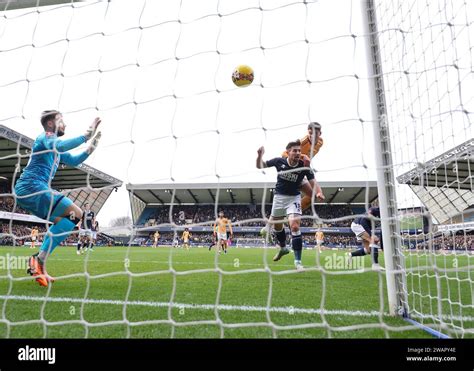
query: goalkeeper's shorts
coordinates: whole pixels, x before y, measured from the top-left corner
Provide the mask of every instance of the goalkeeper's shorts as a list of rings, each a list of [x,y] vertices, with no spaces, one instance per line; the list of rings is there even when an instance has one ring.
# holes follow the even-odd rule
[[[64,215],[67,208],[74,203],[71,200],[60,193],[50,188],[47,184],[41,183],[36,183],[34,184],[22,182],[18,182],[15,187],[16,199],[18,205],[22,208],[30,212],[41,219],[46,219],[53,222],[58,217]]]

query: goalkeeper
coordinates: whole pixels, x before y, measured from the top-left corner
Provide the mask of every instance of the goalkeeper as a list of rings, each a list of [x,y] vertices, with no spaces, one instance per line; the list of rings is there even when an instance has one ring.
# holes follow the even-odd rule
[[[77,166],[86,160],[96,148],[102,134],[96,131],[101,122],[101,118],[95,118],[85,134],[72,139],[62,140],[58,138],[64,135],[66,126],[61,113],[55,110],[50,110],[42,112],[41,123],[45,131],[38,136],[34,142],[30,159],[15,186],[15,192],[18,205],[40,218],[48,220],[53,223],[46,234],[39,253],[31,256],[28,263],[29,267],[27,273],[31,274],[41,286],[48,286],[48,282],[55,281],[52,277],[48,275],[45,268],[47,258],[61,242],[65,240],[80,221],[82,216],[82,210],[69,199],[60,193],[52,189],[50,185],[60,163],[72,166]],[[90,140],[88,149],[74,156],[69,151]]]

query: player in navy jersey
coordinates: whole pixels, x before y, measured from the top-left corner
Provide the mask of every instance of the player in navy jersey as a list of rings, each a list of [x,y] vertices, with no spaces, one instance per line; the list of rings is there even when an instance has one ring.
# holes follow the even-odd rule
[[[87,250],[93,251],[93,226],[95,218],[95,213],[91,210],[89,202],[86,202],[84,205],[85,209],[82,212],[81,225],[81,229],[79,234],[80,238],[80,243],[82,244],[81,248]],[[80,251],[79,245],[77,250]]]
[[[47,258],[61,242],[65,240],[82,218],[82,210],[68,198],[50,187],[51,181],[54,177],[60,163],[72,166],[77,166],[87,159],[96,148],[102,133],[96,131],[101,122],[100,118],[95,118],[85,134],[71,139],[63,140],[58,139],[64,135],[66,126],[61,113],[55,110],[42,112],[41,121],[44,131],[34,142],[30,159],[15,186],[15,193],[18,205],[40,218],[49,220],[53,223],[45,236],[39,253],[30,257],[28,273],[32,275],[41,286],[48,286],[48,282],[54,281],[47,273],[45,267]],[[91,141],[87,149],[76,155],[67,152],[90,140]]]
[[[91,228],[92,234],[92,238],[91,251],[93,251],[93,248],[94,246],[97,242],[97,234],[99,230],[99,223],[95,217],[94,215],[94,217]]]
[[[371,253],[372,261],[372,268],[378,270],[385,270],[378,264],[378,252],[380,239],[373,233],[372,233],[375,228],[373,227],[375,222],[373,218],[380,218],[380,209],[377,207],[373,207],[368,210],[367,215],[357,217],[351,224],[351,228],[357,238],[357,241],[362,242],[363,246],[349,254],[349,265],[353,256],[363,256]]]
[[[302,251],[302,238],[300,228],[300,223],[302,211],[300,191],[303,180],[306,178],[313,189],[317,188],[320,189],[315,180],[313,172],[306,167],[301,157],[301,144],[299,140],[288,143],[287,148],[288,158],[279,157],[263,162],[264,147],[259,148],[256,163],[257,168],[276,167],[278,174],[274,194],[272,209],[269,223],[273,224],[273,233],[280,247],[280,251],[274,256],[273,260],[277,261],[290,252],[286,245],[286,234],[282,220],[287,216],[291,234],[291,240],[295,258],[295,266],[298,271],[304,270],[301,263]],[[322,190],[319,194],[323,198]]]

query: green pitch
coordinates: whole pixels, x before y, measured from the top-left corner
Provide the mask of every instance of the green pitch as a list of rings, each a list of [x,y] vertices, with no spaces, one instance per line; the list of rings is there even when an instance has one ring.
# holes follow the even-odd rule
[[[423,220],[421,216],[406,216],[400,220],[400,226],[401,230],[423,229]]]
[[[218,338],[317,337],[371,338],[388,337],[398,338],[431,337],[420,329],[403,329],[410,325],[401,318],[387,316],[387,308],[385,276],[372,271],[360,273],[356,264],[346,269],[344,252],[328,250],[320,253],[319,267],[327,272],[309,270],[301,273],[294,272],[292,253],[275,264],[271,259],[276,249],[230,249],[228,254],[219,256],[205,248],[184,249],[97,247],[94,252],[78,256],[74,247],[59,247],[48,262],[48,273],[59,278],[49,289],[40,287],[28,277],[19,265],[18,257],[31,255],[33,251],[28,248],[0,247],[0,333],[0,337],[135,338]],[[453,316],[446,322],[473,330],[472,279],[474,272],[473,256],[451,257],[439,256],[436,263],[440,267],[471,267],[461,272],[450,272],[440,277],[440,286],[445,299],[440,304],[443,315]],[[421,275],[409,276],[408,285],[426,295],[411,295],[410,301],[416,310],[423,313],[438,313],[435,276],[432,269],[421,268]],[[422,267],[430,263],[429,258],[417,255],[408,255],[407,266],[413,268]],[[303,263],[306,268],[317,268],[316,250],[304,250]],[[9,279],[6,261],[15,262],[10,272],[15,279]],[[361,263],[370,268],[370,259],[367,255]],[[381,295],[384,299],[384,308],[380,302]],[[265,258],[271,271],[266,270]]]

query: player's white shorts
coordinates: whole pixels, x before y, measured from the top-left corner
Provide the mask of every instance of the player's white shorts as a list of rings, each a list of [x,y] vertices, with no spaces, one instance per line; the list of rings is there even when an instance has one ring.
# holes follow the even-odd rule
[[[319,245],[323,244],[324,240],[319,240],[318,238],[317,243]]]
[[[92,237],[94,240],[97,239],[97,231],[92,231]]]
[[[351,225],[351,229],[357,237],[357,241],[361,241],[364,240],[360,237],[365,231],[365,229],[359,224],[352,222]]]
[[[225,240],[223,241],[227,240],[227,233],[217,233],[217,238],[218,242],[220,240]]]
[[[32,242],[35,242],[36,240],[36,236],[32,236],[31,239]]]
[[[90,237],[94,236],[92,234],[92,231],[89,229],[80,229],[79,234],[80,238],[82,236]]]
[[[300,194],[296,195],[285,195],[275,194],[273,200],[271,216],[276,217],[284,217],[291,214],[295,214],[302,215],[301,206],[301,198]]]

